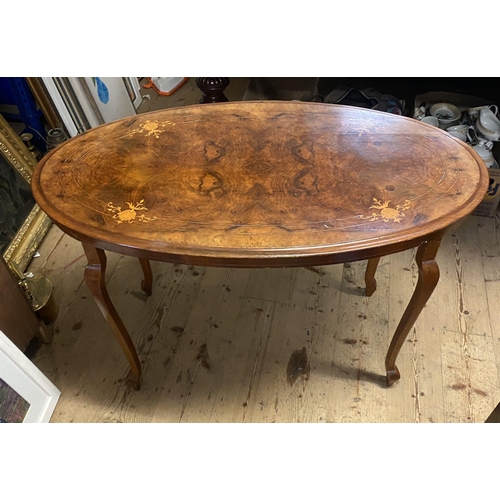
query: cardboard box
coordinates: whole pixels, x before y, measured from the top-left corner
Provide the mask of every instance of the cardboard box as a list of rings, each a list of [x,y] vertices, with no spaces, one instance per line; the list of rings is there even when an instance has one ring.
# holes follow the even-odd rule
[[[490,179],[487,193],[482,201],[472,213],[474,215],[493,217],[496,215],[500,200],[500,169],[494,168],[489,168],[488,170]],[[493,149],[493,155],[497,162],[499,162],[500,156],[500,151],[499,144],[495,142]]]
[[[472,213],[472,215],[485,216],[490,217],[494,217],[496,213],[500,200],[500,169],[488,169],[490,176],[490,181],[487,194],[483,200],[478,206]]]

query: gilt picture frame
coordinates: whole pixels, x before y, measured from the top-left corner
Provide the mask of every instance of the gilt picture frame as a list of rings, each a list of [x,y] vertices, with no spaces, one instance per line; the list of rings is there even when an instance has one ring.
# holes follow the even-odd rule
[[[25,270],[52,223],[48,217],[33,200],[33,206],[24,220],[20,221],[15,233],[2,251],[6,263],[15,263],[21,272]],[[5,119],[0,114],[0,160],[3,165],[11,168],[17,177],[22,179],[20,183],[26,182],[27,186],[22,189],[31,191],[31,179],[37,162],[19,137]],[[0,203],[6,202],[0,199]]]
[[[5,423],[48,423],[52,415],[61,393],[59,389],[31,362],[15,344],[0,331],[0,422]]]

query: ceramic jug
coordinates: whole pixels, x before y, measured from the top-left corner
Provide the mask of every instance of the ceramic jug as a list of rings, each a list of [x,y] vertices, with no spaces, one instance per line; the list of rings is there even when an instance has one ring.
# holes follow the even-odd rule
[[[476,124],[477,131],[486,139],[490,141],[498,141],[500,138],[500,121],[496,116],[493,110],[489,108],[482,108],[477,119]]]
[[[495,161],[492,152],[493,143],[491,141],[485,142],[487,141],[481,141],[476,145],[472,147],[478,154],[484,162],[487,167],[490,168],[494,167],[496,162]]]

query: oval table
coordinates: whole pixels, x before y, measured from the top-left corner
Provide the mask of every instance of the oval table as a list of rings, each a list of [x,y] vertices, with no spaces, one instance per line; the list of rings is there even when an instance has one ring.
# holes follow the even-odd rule
[[[439,272],[435,259],[445,229],[472,211],[485,196],[489,177],[484,163],[469,146],[441,130],[409,118],[359,108],[319,103],[261,101],[186,106],[139,115],[96,127],[62,144],[42,159],[33,175],[32,188],[37,203],[64,232],[82,242],[88,261],[84,278],[97,304],[122,347],[131,367],[128,382],[138,390],[142,368],[134,345],[105,288],[106,250],[137,257],[145,274],[141,289],[150,295],[152,286],[151,259],[192,265],[234,267],[319,266],[367,259],[366,294],[370,297],[376,289],[375,272],[380,257],[417,246],[418,283],[391,342],[385,362],[388,386],[400,378],[395,359],[408,333],[438,282]]]

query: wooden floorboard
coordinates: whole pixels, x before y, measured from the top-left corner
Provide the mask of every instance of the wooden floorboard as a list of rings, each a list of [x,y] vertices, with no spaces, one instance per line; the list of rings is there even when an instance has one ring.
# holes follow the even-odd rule
[[[483,422],[500,400],[499,380],[500,356],[500,331],[496,312],[500,297],[495,262],[500,266],[500,256],[496,248],[496,219],[472,217],[443,240],[438,260],[442,271],[439,284],[402,348],[397,362],[403,378],[389,389],[384,384],[384,357],[393,332],[407,304],[417,280],[413,249],[381,259],[377,273],[378,290],[369,298],[364,296],[364,262],[312,268],[258,270],[205,268],[153,262],[154,290],[149,298],[140,290],[141,270],[137,259],[108,253],[108,290],[136,345],[144,371],[142,387],[138,393],[126,387],[123,380],[129,370],[126,360],[82,281],[84,263],[80,244],[53,227],[39,249],[41,256],[33,261],[30,269],[40,269],[52,280],[61,310],[54,326],[54,343],[40,346],[34,357],[35,364],[63,391],[52,420],[56,422]]]
[[[258,270],[205,268],[153,262],[153,294],[148,297],[140,290],[141,270],[137,259],[110,254],[106,279],[112,300],[123,319],[138,350],[144,373],[140,392],[128,388],[123,380],[128,371],[127,361],[82,280],[85,261],[81,245],[53,226],[39,248],[40,257],[33,260],[29,269],[42,271],[51,281],[60,311],[54,326],[53,344],[39,346],[32,360],[62,392],[51,421],[57,422],[483,422],[500,401],[500,230],[499,217],[468,217],[444,237],[437,259],[441,272],[438,286],[403,345],[397,363],[403,378],[389,389],[385,384],[384,358],[393,333],[412,294],[418,275],[412,250],[382,258],[376,276],[379,288],[370,299],[364,295],[365,262],[310,268]],[[144,90],[152,98],[144,100],[139,112],[198,102],[200,95],[193,77],[169,98]],[[248,79],[233,79],[226,93],[233,100],[241,99]]]

